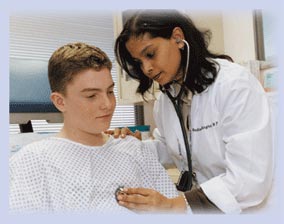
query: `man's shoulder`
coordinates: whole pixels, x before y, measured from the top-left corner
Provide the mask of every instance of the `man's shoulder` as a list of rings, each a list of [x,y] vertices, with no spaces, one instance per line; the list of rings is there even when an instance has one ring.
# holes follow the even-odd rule
[[[16,153],[10,158],[10,163],[12,163],[15,161],[23,159],[23,158],[28,159],[28,158],[33,159],[39,158],[41,157],[43,153],[45,148],[50,144],[50,140],[48,137],[47,139],[43,139],[32,142],[24,146]]]
[[[135,154],[140,151],[141,151],[142,146],[142,142],[136,138],[132,136],[127,136],[124,138],[120,138],[114,139],[114,144],[115,150],[119,150],[121,152],[129,154]]]
[[[129,135],[124,138],[120,138],[114,139],[114,144],[118,146],[124,145],[128,145],[141,147],[141,141],[136,138],[132,136]]]
[[[52,138],[48,137],[47,138],[35,141],[24,146],[23,149],[24,150],[32,151],[36,150],[38,153],[41,149],[45,148],[50,144],[54,144],[54,140],[53,142]]]

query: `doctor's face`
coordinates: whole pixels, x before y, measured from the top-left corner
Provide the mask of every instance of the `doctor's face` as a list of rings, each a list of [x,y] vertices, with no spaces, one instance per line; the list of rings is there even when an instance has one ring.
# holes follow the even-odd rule
[[[93,69],[89,69],[82,71],[76,75],[70,83],[66,87],[66,93],[64,97],[64,123],[75,130],[78,131],[90,134],[97,134],[109,128],[113,113],[115,108],[116,102],[113,89],[114,89],[114,83],[109,69],[104,68],[99,71]]]
[[[181,55],[180,50],[175,38],[172,37],[169,39],[158,37],[153,38],[147,33],[142,36],[136,37],[132,36],[126,43],[126,47],[129,52],[135,61],[139,64],[141,69],[146,76],[156,81],[161,85],[164,85],[176,78],[180,67],[181,59]]]

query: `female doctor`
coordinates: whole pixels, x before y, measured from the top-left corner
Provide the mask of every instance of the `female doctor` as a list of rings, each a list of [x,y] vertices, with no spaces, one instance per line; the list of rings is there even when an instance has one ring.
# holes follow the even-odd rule
[[[239,213],[248,208],[261,204],[267,196],[271,186],[272,178],[272,140],[270,125],[270,116],[268,102],[262,87],[255,77],[242,67],[232,62],[228,56],[215,54],[207,49],[210,35],[208,31],[203,33],[199,31],[188,17],[175,10],[142,10],[135,13],[125,24],[122,31],[116,40],[115,51],[118,62],[128,75],[139,81],[137,92],[143,95],[150,89],[154,81],[158,82],[162,93],[154,104],[154,117],[157,128],[154,133],[155,140],[146,143],[154,148],[163,166],[175,165],[181,172],[180,181],[177,186],[179,190],[184,191],[178,198],[170,199],[151,189],[135,188],[128,186],[124,190],[125,194],[119,194],[117,198],[121,206],[138,211],[184,211],[189,208],[195,213],[219,212],[224,213]]]

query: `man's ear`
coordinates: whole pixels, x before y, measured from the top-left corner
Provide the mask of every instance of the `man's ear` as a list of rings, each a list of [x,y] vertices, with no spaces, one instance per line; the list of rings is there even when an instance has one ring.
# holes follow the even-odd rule
[[[60,93],[56,92],[52,92],[50,96],[50,98],[53,103],[58,110],[62,112],[65,112],[66,109],[65,106],[64,96]]]

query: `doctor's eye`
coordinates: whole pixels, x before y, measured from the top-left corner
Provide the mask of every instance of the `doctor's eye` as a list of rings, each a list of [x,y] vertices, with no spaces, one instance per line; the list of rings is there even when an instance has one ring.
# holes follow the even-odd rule
[[[148,52],[147,54],[146,52],[146,57],[150,59],[154,57],[155,55],[155,53],[153,52]]]

